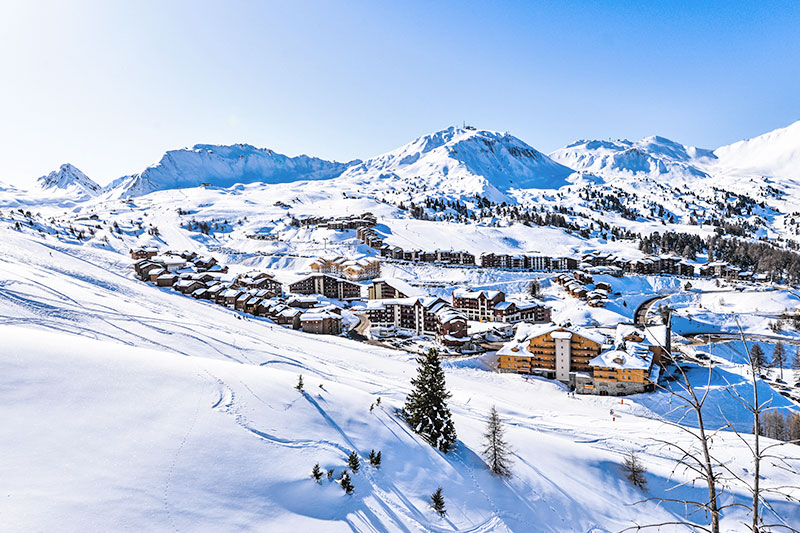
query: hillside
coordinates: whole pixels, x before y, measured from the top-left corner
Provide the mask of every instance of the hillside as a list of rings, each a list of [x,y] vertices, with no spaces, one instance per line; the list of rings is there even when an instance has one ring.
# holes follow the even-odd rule
[[[730,175],[763,176],[787,179],[797,181],[800,176],[800,120],[786,127],[778,129],[753,138],[744,140],[717,149],[713,152],[719,160],[720,168]]]
[[[683,145],[662,137],[654,136],[633,142],[627,140],[607,141],[578,141],[549,154],[551,158],[573,169],[591,172],[604,177],[631,176],[643,176],[673,180],[677,178],[690,179],[707,178],[708,174],[703,169],[714,163],[716,158],[711,151]]]
[[[0,501],[5,526],[13,530],[184,530],[269,531],[303,528],[331,531],[529,531],[532,523],[542,531],[616,531],[636,521],[666,521],[683,512],[681,506],[638,503],[643,495],[622,479],[618,468],[624,451],[637,449],[648,467],[649,496],[669,495],[672,453],[649,439],[650,435],[685,443],[686,434],[655,419],[673,409],[664,398],[619,399],[598,397],[567,399],[562,386],[550,381],[487,372],[479,359],[454,360],[444,364],[459,441],[455,452],[444,456],[413,435],[393,410],[402,405],[416,366],[409,354],[336,338],[307,335],[133,280],[129,258],[114,252],[3,229],[9,252],[0,257],[0,317],[6,357],[0,358],[0,387],[14,391],[14,405],[0,414],[5,459],[0,467],[7,496]],[[495,404],[506,422],[514,454],[514,477],[507,482],[490,476],[479,456],[484,419],[490,406]],[[365,457],[372,448],[383,452],[381,469],[365,466],[352,476],[356,491],[349,497],[333,482],[314,483],[309,474],[314,463],[340,472],[351,449]],[[744,444],[724,430],[718,437],[717,452],[743,476],[746,472]],[[449,514],[442,520],[428,506],[428,496],[439,486],[443,486]],[[763,481],[767,486],[791,483],[791,475],[766,464]],[[774,502],[788,520],[800,520],[797,506]],[[725,527],[736,529],[741,512],[728,512]],[[299,373],[305,376],[306,394],[293,390]],[[680,494],[703,496],[701,487],[680,489]],[[49,513],[37,512],[42,498],[47,498]],[[733,487],[732,494],[745,499],[742,489]],[[379,396],[382,406],[369,412]]]

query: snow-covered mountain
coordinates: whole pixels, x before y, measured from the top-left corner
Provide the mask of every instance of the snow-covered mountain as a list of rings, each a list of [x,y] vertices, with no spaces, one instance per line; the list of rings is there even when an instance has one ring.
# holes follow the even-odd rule
[[[707,168],[715,163],[716,157],[712,151],[684,145],[659,136],[652,136],[638,141],[620,140],[579,140],[548,155],[553,159],[573,169],[585,171],[609,178],[624,176],[645,176],[653,178],[704,178],[708,176]]]
[[[451,198],[479,195],[498,202],[510,200],[507,193],[515,189],[556,189],[568,183],[567,178],[574,172],[569,168],[556,162],[509,133],[451,127],[421,137],[397,149],[348,168],[339,180],[362,187],[374,186],[387,191],[410,190]]]
[[[101,192],[102,188],[77,168],[68,163],[62,165],[59,169],[51,172],[45,176],[38,178],[37,185],[40,189],[49,193],[68,196],[90,198],[96,196]]]
[[[754,138],[740,141],[717,149],[713,152],[719,161],[720,168],[729,174],[769,176],[770,177],[789,179],[800,179],[800,120],[788,126],[772,131]]]
[[[229,187],[235,184],[261,182],[271,184],[305,180],[323,180],[338,176],[350,165],[358,162],[344,163],[329,161],[303,155],[292,157],[277,153],[269,149],[258,148],[245,144],[239,144],[227,146],[199,144],[191,148],[168,151],[158,163],[137,174],[121,177],[105,188],[114,197],[140,196],[154,191],[179,188],[196,187],[206,183],[213,186]]]

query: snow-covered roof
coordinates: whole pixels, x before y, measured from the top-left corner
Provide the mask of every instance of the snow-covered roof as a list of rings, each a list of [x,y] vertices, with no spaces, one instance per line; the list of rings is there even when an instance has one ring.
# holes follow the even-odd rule
[[[527,341],[533,338],[537,337],[561,330],[570,332],[597,343],[601,344],[605,342],[605,336],[600,333],[579,327],[568,327],[558,326],[552,323],[548,324],[533,324],[523,323],[518,326],[515,339],[519,341]]]
[[[499,295],[504,295],[503,291],[493,290],[475,290],[467,288],[458,288],[453,291],[453,296],[457,298],[477,299],[482,295],[486,298],[490,300],[495,298]]]
[[[658,325],[640,326],[632,324],[618,324],[615,333],[615,338],[614,342],[616,346],[622,346],[626,341],[624,339],[634,333],[643,340],[639,341],[645,345],[666,347],[667,341],[668,329],[666,325]]]
[[[339,315],[327,310],[323,310],[319,311],[310,311],[302,314],[301,321],[311,321],[322,320],[326,318],[342,319]]]
[[[621,369],[636,369],[649,370],[652,364],[653,354],[647,347],[641,344],[628,342],[626,350],[616,349],[609,350],[602,353],[589,361],[589,365],[593,367],[599,367]]]
[[[425,296],[425,292],[420,289],[413,287],[405,281],[395,278],[375,278],[372,284],[381,282],[386,284],[409,297],[416,296],[420,297]]]

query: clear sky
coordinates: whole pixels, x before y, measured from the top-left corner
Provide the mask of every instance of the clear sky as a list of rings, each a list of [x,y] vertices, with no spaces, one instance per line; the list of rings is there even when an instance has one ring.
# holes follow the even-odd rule
[[[566,2],[310,1],[292,0],[281,2],[135,0],[60,1],[1,0],[0,17],[0,181],[25,186],[62,163],[71,162],[101,184],[157,162],[165,150],[200,143],[244,142],[291,155],[303,153],[339,160],[370,157],[399,146],[423,134],[465,121],[481,128],[508,131],[545,153],[580,138],[638,138],[655,134],[710,149],[800,120],[800,1],[688,2]]]

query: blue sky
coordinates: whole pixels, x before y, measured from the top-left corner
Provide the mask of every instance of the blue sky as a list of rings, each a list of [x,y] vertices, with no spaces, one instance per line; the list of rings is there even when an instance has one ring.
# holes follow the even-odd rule
[[[101,184],[156,162],[165,150],[194,144],[245,142],[292,155],[304,153],[340,160],[369,157],[400,146],[420,135],[465,121],[479,127],[510,132],[545,153],[580,138],[639,138],[657,133],[683,143],[712,148],[800,121],[800,2],[380,2],[376,1],[310,2],[51,1],[19,0],[0,3],[0,181],[25,185],[64,162],[72,162]]]

